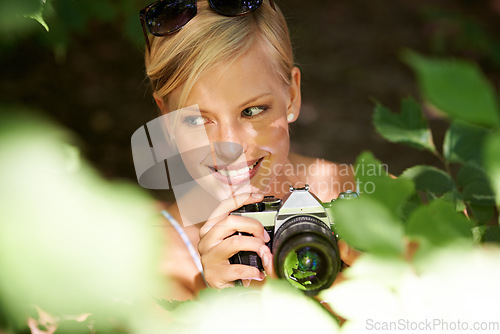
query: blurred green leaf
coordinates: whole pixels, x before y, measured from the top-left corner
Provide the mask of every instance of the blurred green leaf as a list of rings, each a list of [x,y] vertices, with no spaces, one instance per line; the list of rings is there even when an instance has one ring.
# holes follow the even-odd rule
[[[341,238],[354,247],[358,249],[366,252],[384,255],[391,254],[400,254],[403,250],[403,225],[386,207],[372,198],[362,197],[357,199],[345,201],[338,201],[333,208],[333,215],[336,230]]]
[[[468,184],[476,182],[480,182],[489,183],[489,179],[484,168],[474,162],[470,161],[470,162],[464,164],[459,170],[456,178],[458,186],[463,187],[467,186]]]
[[[500,206],[500,146],[500,132],[496,132],[488,137],[485,144],[483,153],[484,155],[484,161],[485,169],[489,178],[491,182],[492,187],[496,197],[496,205]]]
[[[457,175],[457,184],[464,189],[462,189],[463,198],[468,204],[473,218],[480,224],[485,223],[492,219],[495,212],[495,195],[491,187],[489,179],[484,169],[475,163],[469,162],[462,166]]]
[[[98,0],[86,0],[83,8],[89,17],[106,22],[110,22],[116,19],[118,14],[123,10],[120,6],[115,4],[115,2],[109,2]]]
[[[375,127],[378,133],[390,142],[397,143],[403,143],[415,148],[422,150],[427,150],[432,152],[436,151],[432,138],[432,135],[425,118],[418,103],[413,98],[407,98],[402,101],[401,111],[399,114],[393,113],[388,109],[379,103],[376,104],[375,110],[373,118]]]
[[[468,55],[472,49],[475,57],[479,57],[490,62],[498,68],[500,65],[500,47],[498,37],[490,33],[485,27],[484,23],[481,18],[471,13],[467,13],[457,10],[451,10],[445,7],[440,8],[432,7],[427,10],[426,19],[432,21],[427,23],[433,26],[432,33],[432,41],[435,46],[432,51],[433,54],[459,54]]]
[[[388,166],[382,163],[374,157],[372,153],[368,152],[363,152],[357,159],[355,169],[355,175],[360,193],[364,197],[369,197],[388,209],[395,217],[402,217],[402,209],[408,199],[414,192],[414,188],[412,182],[404,179],[391,177],[388,170]]]
[[[490,84],[484,77],[476,65],[468,62],[457,60],[435,60],[426,58],[410,51],[406,51],[403,55],[404,61],[408,63],[417,74],[420,84],[420,88],[425,98],[432,104],[452,118],[490,127],[500,125],[500,119],[497,96],[493,88]]]
[[[441,196],[432,196],[432,199],[441,198],[441,199],[454,205],[457,212],[461,212],[465,210],[466,208],[463,197],[458,190],[453,190],[446,193]]]
[[[422,200],[417,192],[414,192],[408,199],[403,206],[401,210],[402,214],[401,216],[403,221],[403,222],[407,222],[408,219],[411,214],[414,210],[422,205]]]
[[[173,319],[168,333],[198,334],[215,333],[222,334],[245,333],[319,333],[323,332],[335,334],[339,332],[339,327],[334,317],[314,299],[307,296],[283,280],[277,280],[267,279],[262,288],[258,290],[247,288],[203,289],[196,300],[183,303],[168,315]],[[277,321],[277,319],[285,319],[296,312],[300,309],[300,316],[308,321]],[[255,320],[242,322],[242,317]]]
[[[413,269],[410,263],[402,257],[397,255],[379,256],[372,254],[364,254],[357,259],[356,260],[355,265],[348,267],[342,271],[344,277],[351,279],[364,279],[373,281],[389,288],[393,288],[399,284],[402,277],[412,272]]]
[[[139,186],[122,183],[111,183],[103,179],[87,164],[79,160],[77,148],[71,147],[71,135],[45,118],[21,108],[2,108],[0,115],[0,182],[2,189],[0,200],[0,265],[3,270],[0,276],[0,308],[5,308],[10,318],[22,324],[26,324],[26,308],[33,303],[49,313],[70,315],[86,313],[116,317],[126,326],[144,312],[133,307],[119,307],[130,299],[139,302],[157,289],[158,233],[149,224],[150,220],[157,215],[153,201]]]
[[[79,1],[58,1],[54,3],[54,9],[57,14],[57,18],[61,23],[64,27],[67,32],[69,33],[73,31],[80,32],[84,31],[85,28],[89,19],[88,11],[86,10],[86,6],[85,2]]]
[[[476,244],[480,244],[482,241],[483,243],[483,238],[486,230],[486,226],[484,225],[477,225],[472,228],[473,239],[473,243]]]
[[[37,23],[28,17],[40,12],[42,4],[40,0],[17,0],[15,1],[0,1],[0,32],[1,36],[0,40],[2,40],[1,44],[5,43],[5,40],[10,40],[14,37],[17,38],[26,33],[36,30],[39,26]]]
[[[468,184],[464,187],[463,192],[462,191],[464,200],[470,203],[475,205],[488,206],[495,206],[495,196],[488,183],[480,181],[476,181]]]
[[[452,191],[456,190],[455,182],[453,180],[446,172],[432,166],[420,165],[411,167],[404,171],[400,178],[412,180],[415,184],[415,187],[417,191],[427,192],[438,197]]]
[[[401,302],[394,288],[390,288],[374,279],[349,279],[335,285],[330,289],[326,290],[321,293],[321,298],[334,308],[335,312],[345,319],[349,319],[348,322],[342,325],[342,334],[352,334],[367,333],[367,319],[396,319],[396,315]],[[361,270],[366,269],[370,270],[374,267],[363,267],[364,262],[359,265]],[[357,266],[357,260],[353,265]],[[374,276],[379,272],[373,272]],[[381,333],[387,333],[382,330]],[[389,272],[394,272],[394,269]],[[400,273],[395,272],[396,275]]]
[[[457,213],[454,206],[442,200],[436,199],[429,204],[418,209],[413,213],[408,222],[407,229],[408,236],[436,246],[439,246],[459,240],[466,240],[472,242],[472,223],[461,213]]]
[[[161,298],[154,298],[156,302],[160,307],[169,312],[174,310],[182,305],[191,301],[192,300],[181,300],[183,301],[175,300],[168,300]]]
[[[486,226],[486,228],[485,232],[483,236],[483,241],[488,242],[500,243],[500,226],[496,225],[497,226]]]
[[[483,147],[484,140],[490,131],[482,127],[461,121],[454,121],[446,133],[443,145],[443,153],[446,160],[451,163],[465,163],[472,160],[478,164],[482,164],[482,150],[477,148]]]
[[[49,28],[43,17],[43,11],[39,12],[29,16],[30,18],[34,19],[38,22],[45,28],[48,33],[49,29]]]
[[[13,16],[27,16],[32,15],[40,11],[43,4],[42,0],[17,0],[15,1],[4,1],[0,2],[0,18],[3,20]]]
[[[470,204],[470,213],[473,219],[479,224],[485,224],[492,220],[495,214],[495,207],[493,206]]]

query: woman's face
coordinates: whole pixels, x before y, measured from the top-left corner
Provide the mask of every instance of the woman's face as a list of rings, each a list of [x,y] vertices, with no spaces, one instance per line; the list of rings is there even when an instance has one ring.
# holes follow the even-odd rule
[[[174,126],[169,130],[173,134],[183,161],[189,172],[199,185],[221,200],[237,193],[250,192],[265,193],[270,183],[286,162],[289,151],[289,140],[288,123],[295,120],[300,110],[300,71],[294,67],[292,85],[285,84],[274,68],[266,53],[260,48],[254,46],[250,51],[233,62],[221,64],[203,75],[196,83],[187,98],[186,107],[176,112]],[[173,111],[178,104],[183,86],[175,90],[168,96],[167,105],[160,105],[162,101],[157,101],[164,112]],[[293,113],[294,117],[287,120],[289,113]]]

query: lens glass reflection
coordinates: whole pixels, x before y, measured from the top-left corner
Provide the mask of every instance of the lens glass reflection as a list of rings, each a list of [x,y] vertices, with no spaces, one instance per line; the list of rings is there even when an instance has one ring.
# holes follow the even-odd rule
[[[326,279],[325,276],[327,270],[325,270],[328,265],[324,252],[311,245],[306,245],[308,246],[299,247],[291,251],[286,255],[284,263],[284,273],[287,280],[293,285],[303,290],[314,290],[324,284]]]

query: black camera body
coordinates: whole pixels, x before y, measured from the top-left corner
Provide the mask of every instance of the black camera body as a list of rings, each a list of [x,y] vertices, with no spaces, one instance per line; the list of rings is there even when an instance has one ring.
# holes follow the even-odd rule
[[[246,205],[236,210],[230,214],[253,218],[259,220],[272,238],[267,244],[273,254],[273,265],[278,276],[287,280],[294,286],[302,290],[308,295],[316,295],[320,290],[330,287],[341,268],[341,264],[332,215],[332,208],[335,201],[342,198],[353,198],[358,197],[357,193],[348,191],[340,194],[338,198],[326,203],[321,202],[316,196],[309,192],[307,184],[304,188],[290,188],[290,192],[281,200],[272,196],[266,196],[262,202]],[[263,270],[261,259],[255,252],[244,251],[236,254],[230,258],[230,263],[250,265]]]

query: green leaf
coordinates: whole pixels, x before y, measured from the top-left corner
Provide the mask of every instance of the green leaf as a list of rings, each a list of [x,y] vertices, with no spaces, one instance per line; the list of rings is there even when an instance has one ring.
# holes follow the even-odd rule
[[[484,182],[478,181],[471,183],[464,187],[463,194],[464,200],[472,204],[486,206],[495,206],[495,196],[488,184]]]
[[[39,0],[35,2],[37,2],[38,6],[37,10],[23,15],[24,16],[35,20],[43,26],[48,33],[49,29],[49,28],[43,17],[44,10],[47,5],[47,4],[46,0]]]
[[[342,271],[344,277],[348,278],[350,280],[356,279],[372,281],[389,288],[393,289],[398,286],[401,280],[407,275],[412,273],[413,271],[412,265],[404,258],[396,255],[383,256],[379,256],[371,254],[364,254],[356,259],[355,263]]]
[[[411,237],[436,246],[441,246],[459,240],[466,240],[472,242],[472,223],[462,214],[456,212],[454,206],[440,199],[432,201],[429,205],[420,208],[415,211],[410,218],[407,227],[407,234]]]
[[[484,154],[484,161],[485,169],[489,178],[491,181],[491,185],[493,190],[496,195],[496,205],[500,206],[500,146],[500,133],[496,132],[488,137],[486,141],[483,154]]]
[[[452,118],[490,127],[499,125],[500,121],[497,97],[494,89],[484,77],[476,65],[469,62],[454,60],[435,60],[426,58],[408,50],[403,55],[404,61],[410,65],[416,73],[418,77],[422,93],[429,102]]]
[[[422,150],[428,150],[432,152],[436,151],[432,138],[431,132],[428,126],[427,121],[423,115],[419,104],[411,98],[407,98],[402,101],[401,111],[399,114],[393,113],[388,109],[379,103],[376,104],[373,120],[376,129],[379,134],[389,141],[395,143],[403,143],[415,148]]]
[[[446,133],[443,145],[443,153],[446,160],[451,163],[465,163],[469,161],[473,161],[479,164],[482,164],[482,150],[477,148],[483,147],[484,140],[490,131],[482,127],[461,121],[454,121]]]
[[[372,153],[368,152],[363,152],[357,159],[356,165],[354,170],[360,195],[364,197],[369,197],[375,200],[385,207],[396,217],[401,217],[403,214],[403,208],[407,200],[414,192],[414,188],[411,181],[399,178],[394,178],[390,176],[387,165],[382,163],[374,157]]]
[[[492,206],[488,206],[471,204],[470,207],[472,216],[477,223],[480,224],[485,224],[489,222],[494,216],[495,212],[495,208]]]
[[[476,244],[480,244],[483,240],[486,230],[486,226],[484,225],[477,225],[472,228],[473,239],[473,243]]]
[[[127,301],[155,291],[161,280],[154,271],[161,240],[149,226],[148,218],[157,216],[153,199],[135,185],[115,182],[103,179],[90,165],[77,159],[77,151],[67,148],[73,141],[67,131],[60,128],[41,115],[29,114],[22,108],[0,106],[0,183],[5,194],[0,196],[0,268],[9,268],[0,275],[1,307],[7,311],[12,322],[26,324],[25,310],[30,305],[35,305],[54,315],[92,313],[93,316],[113,318],[127,329],[129,322],[135,324],[138,312],[116,300]],[[26,211],[20,207],[30,207]],[[169,284],[163,279],[162,284]]]
[[[457,186],[464,187],[471,183],[476,182],[483,182],[488,183],[489,179],[484,168],[474,162],[468,162],[461,167],[457,174]]]
[[[183,301],[175,300],[168,300],[161,298],[157,298],[153,297],[156,303],[162,308],[167,311],[172,311],[176,309],[178,307],[182,305],[191,301],[192,300],[181,300]]]
[[[34,20],[30,19],[30,16],[40,11],[41,5],[41,0],[17,0],[15,1],[0,1],[0,32],[2,35],[2,44],[8,40],[14,40],[18,39],[23,35],[37,30],[39,27]]]
[[[43,17],[43,9],[39,12],[29,16],[30,18],[34,19],[38,22],[44,27],[47,32],[49,31],[49,28]]]
[[[471,215],[479,224],[483,224],[491,220],[494,214],[495,199],[495,195],[491,187],[490,181],[484,169],[475,163],[469,162],[461,167],[457,175],[457,184],[464,189],[462,189],[463,197],[469,206]]]
[[[500,245],[500,227],[498,226],[486,226],[486,228],[485,232],[483,236],[483,241],[486,242],[492,242],[499,243]]]
[[[402,206],[401,213],[402,213],[401,217],[404,222],[408,222],[407,221],[412,212],[423,204],[422,200],[417,192],[414,192],[408,199],[404,205]]]
[[[333,208],[333,214],[336,230],[339,234],[340,238],[344,239],[347,243],[360,250],[367,252],[379,254],[400,254],[403,250],[403,225],[386,207],[372,198],[364,197],[360,197],[359,199],[346,201],[338,201]]]
[[[437,198],[441,198],[441,199],[454,205],[457,212],[463,212],[466,208],[463,197],[457,190],[453,190],[444,194],[440,197],[435,196],[434,199]]]
[[[0,2],[0,17],[3,21],[10,17],[17,16],[26,16],[31,15],[39,11],[42,5],[42,0],[17,0],[15,1],[4,1]]]
[[[439,197],[449,192],[456,190],[455,182],[453,180],[446,172],[432,166],[420,165],[406,169],[401,176],[401,178],[412,180],[415,184],[416,190],[426,192]]]

